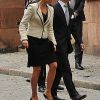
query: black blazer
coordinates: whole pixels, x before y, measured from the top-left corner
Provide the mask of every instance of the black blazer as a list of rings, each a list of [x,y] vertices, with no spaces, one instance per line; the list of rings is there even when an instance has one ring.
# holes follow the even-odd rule
[[[74,11],[75,12],[78,14],[78,17],[75,19],[81,21],[85,21],[85,17],[84,10],[85,0],[75,0],[75,4]]]
[[[67,25],[65,15],[61,6],[58,1],[54,6],[54,20],[53,24],[54,32],[57,43],[57,47],[58,47],[67,53],[71,53],[73,50],[71,43],[71,42],[70,39],[71,41],[70,32],[70,23],[68,27]],[[69,11],[69,15],[71,16],[72,14],[71,13],[73,12]]]

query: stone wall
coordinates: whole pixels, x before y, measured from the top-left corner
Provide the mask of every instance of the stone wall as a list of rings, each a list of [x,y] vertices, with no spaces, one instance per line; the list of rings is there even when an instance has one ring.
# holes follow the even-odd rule
[[[16,49],[19,44],[20,43],[18,31],[18,27],[17,22],[21,20],[23,14],[24,0],[0,0],[0,47],[1,49],[6,48],[12,48]],[[85,53],[96,55],[100,55],[100,25],[100,0],[88,0],[87,2],[86,0],[85,7],[84,11],[85,9],[86,21],[84,22],[83,29],[83,40],[86,46]],[[56,3],[55,2],[55,0],[52,0],[52,4]]]
[[[0,0],[0,49],[4,49],[11,48],[15,50],[15,47],[17,50],[17,47],[19,44],[20,43],[18,31],[18,27],[17,22],[21,20],[23,13],[24,1],[22,0]]]
[[[85,10],[86,20],[84,23],[83,35],[83,39],[86,46],[85,52],[89,54],[98,55],[100,56],[100,0],[95,1],[97,0],[92,0],[88,1],[90,0],[86,1],[85,5],[85,9],[83,10]]]

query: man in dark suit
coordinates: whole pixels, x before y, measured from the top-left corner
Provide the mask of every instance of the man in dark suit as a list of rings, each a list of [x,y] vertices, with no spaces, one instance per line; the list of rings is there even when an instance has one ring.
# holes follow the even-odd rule
[[[71,32],[72,34],[75,33],[80,41],[82,42],[80,43],[83,43],[82,38],[82,31],[83,23],[81,22],[85,21],[85,16],[83,8],[84,9],[85,0],[70,0],[70,2],[69,2],[71,9],[72,7],[73,13],[72,17],[71,17],[73,21],[71,22],[73,22],[71,28]],[[81,48],[81,46],[77,43],[79,42],[75,41],[75,47],[74,45],[75,51],[75,67],[76,69],[83,70],[84,69],[81,65],[82,61],[83,51]],[[84,44],[83,45],[84,47]]]
[[[72,14],[72,12],[70,8],[67,4],[68,0],[60,0],[55,4],[54,9],[54,32],[57,43],[57,48],[56,52],[58,63],[58,65],[55,78],[52,88],[52,95],[54,99],[55,100],[65,100],[60,98],[57,95],[57,88],[61,79],[61,77],[63,77],[64,83],[67,89],[71,99],[74,100],[81,100],[85,98],[87,96],[85,95],[80,95],[75,88],[74,84],[72,80],[72,73],[70,67],[70,66],[68,58],[68,54],[72,52],[73,51],[72,49],[70,34],[70,25],[71,21],[70,18]],[[79,41],[77,37],[74,33],[74,36],[77,42],[81,45],[80,39]]]

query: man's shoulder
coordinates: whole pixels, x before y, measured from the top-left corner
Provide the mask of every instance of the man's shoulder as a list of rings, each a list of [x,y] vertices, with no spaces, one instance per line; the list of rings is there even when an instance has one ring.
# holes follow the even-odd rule
[[[53,6],[54,8],[59,7],[60,3],[59,5],[59,2],[58,2]]]
[[[57,2],[53,7],[55,12],[58,11],[59,11],[59,6],[61,5]]]

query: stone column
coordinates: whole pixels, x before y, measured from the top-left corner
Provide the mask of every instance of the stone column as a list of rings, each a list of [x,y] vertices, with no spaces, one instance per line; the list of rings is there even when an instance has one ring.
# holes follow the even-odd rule
[[[86,20],[84,23],[83,28],[83,39],[86,46],[85,52],[89,54],[96,55],[100,56],[100,0],[95,1],[97,0],[92,0],[88,1],[90,0],[86,1],[85,5],[85,9],[83,10],[85,10]]]

